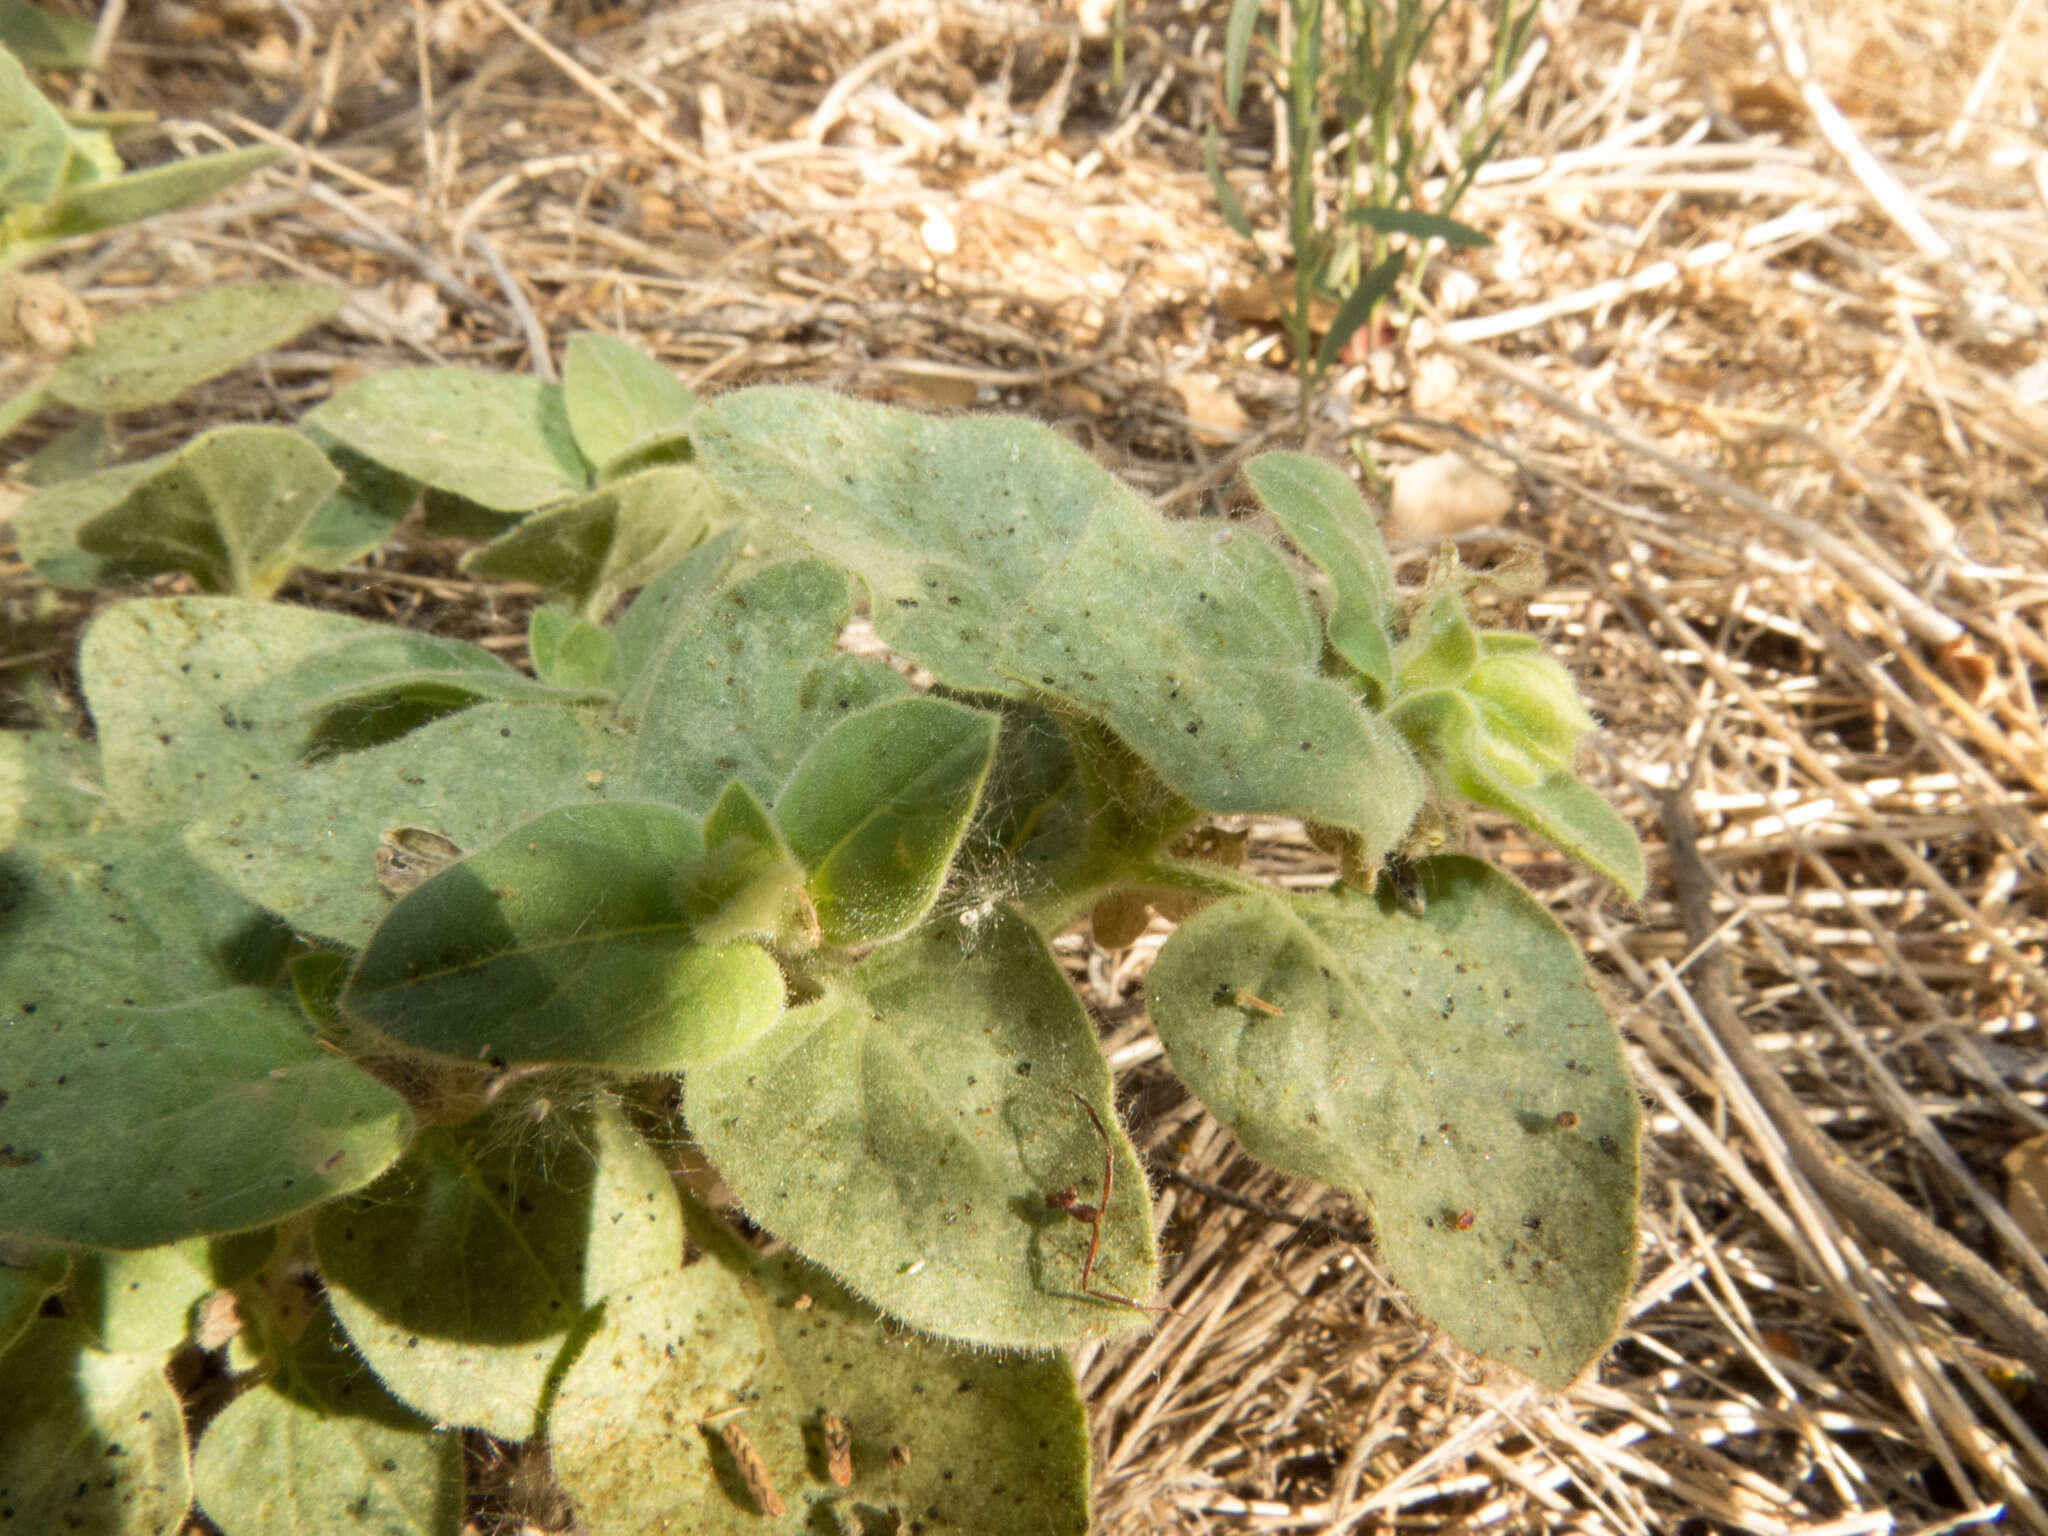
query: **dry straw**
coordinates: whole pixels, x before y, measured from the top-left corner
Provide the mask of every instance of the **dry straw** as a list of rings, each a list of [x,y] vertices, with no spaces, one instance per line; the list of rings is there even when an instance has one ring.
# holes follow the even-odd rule
[[[1435,260],[1413,324],[1336,382],[1314,446],[1338,454],[1355,432],[1384,465],[1454,447],[1513,483],[1519,510],[1462,538],[1474,563],[1536,549],[1549,571],[1526,616],[1579,667],[1604,714],[1608,784],[1652,844],[1653,895],[1631,909],[1517,833],[1481,820],[1467,834],[1523,876],[1592,947],[1632,1039],[1650,1129],[1638,1287],[1621,1341],[1595,1380],[1548,1397],[1461,1359],[1389,1286],[1342,1201],[1254,1167],[1163,1069],[1137,999],[1165,925],[1116,955],[1060,941],[1105,1026],[1138,1140],[1157,1171],[1171,1313],[1145,1338],[1084,1351],[1104,1532],[1431,1530],[1927,1532],[1991,1522],[2048,1532],[2048,1395],[2028,1374],[2042,1342],[1985,1313],[1807,1160],[1813,1134],[2039,1307],[2048,1265],[2009,1213],[2000,1160],[2048,1127],[2048,730],[2047,140],[2048,10],[2030,0],[1888,0],[1821,13],[1783,2],[1589,10],[1546,7],[1542,64],[1518,82],[1509,141],[1459,209],[1498,242],[1473,258]],[[1269,324],[1231,300],[1251,276],[1200,172],[1226,4],[1131,5],[1122,92],[1110,89],[1105,5],[748,0],[637,7],[305,0],[207,23],[207,7],[106,8],[100,99],[161,109],[174,142],[257,138],[298,148],[298,162],[219,205],[79,249],[59,270],[93,305],[115,308],[216,278],[324,272],[354,291],[346,326],[200,398],[209,415],[294,415],[361,370],[433,358],[547,373],[567,331],[596,326],[647,346],[700,388],[791,377],[938,407],[1001,406],[1049,418],[1176,510],[1217,510],[1236,461],[1289,430],[1291,382]],[[450,551],[414,540],[286,596],[476,636],[516,656],[526,595],[453,578]],[[80,607],[43,608],[7,556],[5,662],[29,670],[68,654]],[[1455,0],[1426,94],[1447,119],[1485,50],[1484,16]],[[1658,820],[1659,797],[1684,784],[1707,880],[1681,912]],[[1255,85],[1228,150],[1256,219],[1270,178],[1270,98]],[[1253,826],[1252,863],[1286,882],[1329,878],[1297,827]],[[191,418],[170,412],[135,424],[137,453],[178,441]]]

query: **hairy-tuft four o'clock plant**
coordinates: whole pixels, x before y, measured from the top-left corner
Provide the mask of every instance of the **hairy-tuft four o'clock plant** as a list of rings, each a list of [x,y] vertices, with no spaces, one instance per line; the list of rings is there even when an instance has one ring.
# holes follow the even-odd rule
[[[559,594],[531,623],[531,677],[472,644],[224,594],[131,601],[95,621],[79,658],[94,743],[56,729],[0,736],[0,1260],[0,1481],[15,1509],[116,1532],[170,1530],[192,1500],[229,1535],[315,1528],[453,1532],[462,1500],[453,1426],[545,1444],[588,1531],[872,1531],[904,1518],[987,1532],[1086,1529],[1087,1435],[1065,1347],[1150,1324],[1159,1275],[1145,1170],[1117,1122],[1109,1063],[1048,940],[1092,912],[1104,942],[1127,942],[1146,905],[1184,918],[1151,969],[1146,998],[1175,1070],[1254,1155],[1365,1201],[1390,1269],[1450,1335],[1546,1385],[1571,1383],[1609,1342],[1633,1266],[1639,1118],[1615,1029],[1571,939],[1514,880],[1476,859],[1426,854],[1459,799],[1505,811],[1634,895],[1644,868],[1628,828],[1572,774],[1589,717],[1565,671],[1524,636],[1475,627],[1455,561],[1402,592],[1369,510],[1341,472],[1297,453],[1265,454],[1246,473],[1270,523],[1170,520],[1046,428],[1016,419],[934,419],[799,388],[749,388],[706,403],[622,343],[576,337],[561,386],[436,368],[371,377],[311,413],[311,442],[425,491],[429,517],[493,532],[471,566]],[[1297,817],[1342,856],[1343,880],[1286,894],[1211,856],[1216,815]],[[251,481],[292,475],[305,438],[261,428],[226,475],[186,474],[175,502],[181,528],[252,517]],[[189,1447],[157,1363],[190,1337],[226,1347],[248,1384]],[[683,1165],[707,1166],[783,1253],[763,1260],[676,1185]],[[882,646],[848,644],[857,613]]]

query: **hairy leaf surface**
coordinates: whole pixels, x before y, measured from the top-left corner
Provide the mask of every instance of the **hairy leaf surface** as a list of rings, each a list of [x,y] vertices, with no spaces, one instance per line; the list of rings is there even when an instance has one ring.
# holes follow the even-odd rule
[[[1617,1034],[1569,936],[1514,882],[1473,859],[1439,857],[1414,866],[1428,905],[1420,917],[1401,907],[1388,880],[1375,895],[1238,898],[1209,907],[1174,934],[1148,978],[1148,1001],[1177,1071],[1255,1157],[1327,1181],[1368,1202],[1390,1268],[1423,1309],[1467,1345],[1554,1387],[1568,1384],[1610,1341],[1633,1268],[1639,1117]]]
[[[191,1498],[181,1407],[156,1354],[112,1355],[95,1349],[85,1329],[66,1319],[39,1318],[0,1360],[0,1485],[12,1525],[21,1532],[79,1532],[91,1536],[154,1536],[179,1529]]]
[[[722,793],[705,821],[703,856],[683,864],[676,877],[677,894],[699,942],[716,945],[752,938],[774,939],[802,917],[804,869],[789,849],[768,810],[737,780]]]
[[[0,119],[9,130],[0,141],[0,210],[44,203],[66,183],[74,156],[70,131],[54,104],[39,90],[19,61],[0,49]],[[11,254],[0,244],[0,256]]]
[[[1101,1197],[1102,1147],[1074,1092],[1092,1104],[1115,1140],[1114,1200],[1104,1221],[1096,1287],[1144,1302],[1154,1288],[1156,1263],[1145,1177],[1113,1118],[1107,1067],[1084,1012],[1041,939],[1022,921],[998,911],[971,930],[943,922],[874,952],[843,985],[784,1019],[746,1050],[689,1076],[685,1100],[691,1130],[755,1218],[892,1316],[931,1333],[1002,1347],[1048,1347],[1136,1326],[1145,1314],[1080,1293],[1087,1229],[1046,1204],[1046,1196],[1072,1184],[1090,1201]]]
[[[189,157],[134,172],[108,176],[66,187],[42,207],[15,210],[7,228],[9,252],[15,259],[56,241],[116,228],[205,200],[256,170],[282,159],[281,151],[268,145],[252,145],[215,153]]]
[[[736,391],[711,403],[698,415],[699,456],[736,506],[771,521],[813,550],[852,571],[867,586],[874,628],[892,648],[926,666],[946,685],[974,691],[1016,695],[1019,684],[997,662],[996,647],[1010,611],[1072,548],[1094,517],[1152,518],[1136,495],[1047,428],[1014,418],[933,418],[808,389],[771,387]]]
[[[307,414],[304,421],[366,456],[414,480],[500,512],[521,512],[584,492],[590,472],[576,445],[560,388],[530,375],[480,373],[453,367],[390,370],[367,377]]]
[[[0,1259],[0,1354],[4,1354],[19,1339],[38,1315],[45,1299],[66,1282],[71,1266],[69,1256],[59,1250],[32,1253],[11,1248],[9,1253]]]
[[[704,852],[697,821],[666,806],[618,803],[560,808],[513,829],[497,843],[438,874],[400,900],[369,940],[341,999],[342,1010],[409,1048],[471,1061],[486,1059],[515,1064],[573,1064],[636,1072],[674,1072],[728,1054],[766,1029],[781,1012],[785,983],[773,960],[752,944],[701,946],[694,937],[695,918],[676,893],[677,869]]]
[[[398,1097],[350,1064],[318,1049],[288,994],[239,984],[278,976],[286,936],[274,922],[209,879],[182,851],[174,828],[160,827],[15,848],[0,858],[0,1006],[10,1025],[0,1076],[0,1234],[140,1249],[192,1235],[258,1226],[367,1181],[394,1159],[410,1132],[410,1118]]]
[[[1304,454],[1276,452],[1260,455],[1247,463],[1244,474],[1261,501],[1288,536],[1332,581],[1332,599],[1326,625],[1331,649],[1384,689],[1392,680],[1389,628],[1396,589],[1391,561],[1371,511],[1348,478],[1335,466]]]
[[[1088,1464],[1085,1419],[1070,1364],[1062,1357],[1006,1357],[903,1334],[817,1269],[789,1257],[759,1261],[700,1208],[691,1207],[692,1236],[703,1253],[675,1289],[696,1294],[700,1316],[725,1307],[725,1335],[695,1384],[661,1360],[637,1403],[622,1389],[604,1416],[580,1400],[574,1418],[558,1407],[553,1423],[559,1469],[598,1536],[667,1529],[680,1520],[705,1536],[893,1528],[899,1519],[994,1536],[1086,1532]],[[697,1424],[703,1415],[745,1405],[735,1419],[786,1512],[766,1516],[717,1431]],[[624,1389],[626,1373],[598,1369],[603,1344],[623,1334],[609,1319],[569,1382],[580,1387],[611,1377]],[[848,1432],[847,1485],[834,1482],[825,1441],[828,1414]],[[649,1308],[634,1312],[627,1337],[645,1336]],[[755,1348],[741,1355],[731,1341],[751,1335]]]
[[[842,717],[908,687],[879,662],[833,655],[833,645],[851,610],[843,575],[819,560],[782,561],[733,582],[702,603],[684,607],[673,632],[659,644],[633,759],[632,793],[668,802],[701,815],[736,778],[764,803],[772,803],[801,755]]]
[[[205,433],[171,455],[118,502],[75,528],[79,548],[129,575],[189,572],[203,589],[254,598],[268,597],[298,563],[298,540],[341,479],[324,455],[300,434],[278,427],[230,426]]]
[[[673,1270],[681,1258],[682,1227],[666,1168],[609,1105],[561,1110],[534,1124],[531,1099],[509,1102],[457,1127],[429,1129],[381,1182],[321,1210],[315,1234],[333,1308],[357,1347],[393,1392],[435,1421],[478,1426],[511,1441],[531,1437],[546,1381],[588,1309],[615,1289]]]
[[[1398,704],[1394,718],[1427,755],[1439,777],[1458,793],[1479,804],[1500,811],[1551,842],[1567,855],[1617,883],[1631,897],[1641,896],[1647,877],[1644,855],[1632,828],[1605,800],[1565,768],[1551,766],[1541,739],[1519,729],[1483,696],[1445,688],[1426,691]],[[1512,657],[1509,661],[1540,661],[1557,668],[1548,658]]]
[[[488,847],[518,824],[552,807],[601,803],[611,792],[627,750],[621,738],[583,709],[491,702],[436,720],[390,743],[304,766],[288,763],[233,795],[218,795],[187,834],[188,845],[208,869],[300,930],[359,949],[391,911],[392,899],[377,883],[377,856],[383,834],[398,827],[425,828],[468,850]]]
[[[1090,851],[1087,797],[1081,770],[1058,718],[1038,705],[1013,704],[1002,710],[997,745],[987,784],[955,863],[965,888],[1005,894],[1025,909],[1040,896],[1064,894],[1060,887]]]
[[[342,292],[322,283],[230,284],[112,317],[99,324],[96,345],[73,353],[55,371],[48,386],[53,397],[82,411],[110,414],[139,410],[173,400],[191,387],[226,372],[331,317],[341,305]],[[244,159],[234,174],[245,172],[253,162]]]
[[[1205,529],[1152,520],[1144,524],[1098,523],[1040,592],[1020,606],[1004,642],[1004,661],[1015,673],[1104,721],[1139,753],[1175,791],[1206,810],[1293,814],[1357,832],[1377,851],[1392,847],[1422,804],[1422,773],[1396,732],[1317,670],[1321,639],[1284,563],[1271,547],[1246,536],[1219,545]]]
[[[105,1000],[135,1006],[189,1000],[243,984],[266,984],[276,979],[289,936],[260,910],[207,877],[182,850],[175,827],[157,827],[119,828],[44,843],[20,845],[0,856],[0,1004],[28,1019],[27,1005],[40,999]]]
[[[23,503],[10,521],[22,560],[35,567],[37,574],[52,585],[75,589],[106,588],[143,577],[148,570],[139,557],[133,565],[120,557],[109,558],[89,553],[78,544],[78,530],[124,500],[130,491],[170,460],[168,454],[131,463],[114,465],[82,477],[50,484]]]
[[[567,411],[581,454],[608,479],[622,461],[631,464],[673,454],[679,462],[691,453],[685,428],[698,407],[695,395],[665,367],[635,347],[602,333],[580,332],[570,336],[563,355],[563,388]]]
[[[216,1287],[207,1262],[206,1244],[202,1241],[159,1246],[133,1252],[113,1252],[81,1255],[73,1279],[74,1316],[91,1330],[99,1346],[111,1353],[165,1353],[182,1343],[189,1333],[192,1309],[202,1296]]]
[[[311,653],[235,699],[232,709],[238,719],[263,722],[296,721],[302,724],[301,756],[319,758],[380,745],[441,716],[486,700],[567,702],[594,697],[593,689],[557,689],[525,676],[484,648],[461,640],[393,627],[365,626],[349,638]]]
[[[326,570],[357,559],[382,543],[421,497],[419,483],[358,452],[317,427],[302,421],[295,427],[300,436],[321,450],[342,478],[339,486],[323,503],[301,541],[305,564]]]
[[[91,829],[113,815],[96,782],[97,753],[93,745],[61,730],[0,732],[0,854],[19,842],[54,842]]]
[[[706,1416],[741,1404],[743,1391],[758,1376],[769,1354],[737,1275],[702,1256],[683,1267],[674,1262],[608,1295],[593,1331],[554,1392],[547,1421],[553,1468],[578,1505],[580,1523],[592,1536],[650,1536],[680,1528],[698,1533],[789,1530],[763,1521],[744,1488],[723,1484],[712,1454],[718,1431],[700,1424]],[[774,1429],[763,1428],[755,1444],[784,1462],[792,1458]]]
[[[537,678],[554,687],[594,690],[608,689],[613,673],[613,632],[583,620],[552,604],[536,608],[529,622],[528,649]]]
[[[238,1285],[262,1269],[276,1249],[277,1228],[263,1227],[215,1238],[197,1238],[135,1251],[107,1251],[79,1255],[73,1268],[69,1314],[88,1327],[100,1347],[112,1353],[165,1353],[181,1345],[192,1331],[194,1306],[209,1292]]]
[[[79,658],[83,686],[98,729],[104,782],[109,800],[131,821],[191,820],[217,809],[223,801],[289,767],[299,755],[303,727],[293,719],[262,721],[245,718],[234,709],[238,698],[316,652],[373,631],[360,620],[301,608],[217,598],[174,598],[129,601],[101,615],[88,631]]]
[[[638,721],[663,673],[669,651],[694,633],[699,611],[710,594],[725,580],[746,541],[747,528],[740,524],[712,534],[652,581],[636,596],[614,626],[610,683],[620,696],[618,715],[629,723]]]
[[[0,1143],[9,1149],[0,1171],[0,1234],[54,1242],[133,1248],[269,1223],[359,1186],[394,1161],[411,1134],[410,1116],[401,1100],[373,1078],[317,1047],[288,994],[239,987],[201,1000],[129,1007],[122,1003],[34,999],[36,1010],[16,1031],[0,1083],[10,1096],[0,1111]]]
[[[1501,811],[1542,836],[1578,862],[1614,881],[1629,897],[1640,898],[1646,887],[1647,871],[1642,847],[1632,828],[1603,797],[1566,771],[1549,771],[1535,784],[1518,783],[1500,774],[1479,774],[1454,768],[1452,776],[1460,791],[1474,802]]]
[[[0,0],[0,44],[30,69],[85,69],[90,65],[96,28],[87,17],[52,13],[23,0]]]
[[[935,901],[990,769],[998,728],[995,715],[922,695],[883,703],[842,720],[803,758],[774,810],[792,851],[808,872],[808,885],[826,941],[847,945],[882,941],[908,931]]]
[[[360,1531],[385,1536],[455,1536],[463,1500],[461,1445],[455,1433],[438,1431],[391,1397],[349,1349],[331,1313],[323,1308],[297,1340],[275,1351],[270,1377],[232,1401],[209,1425],[194,1456],[193,1479],[200,1508],[229,1536]]]
[[[643,585],[675,563],[697,542],[722,505],[715,489],[701,471],[686,465],[654,467],[612,482],[584,496],[536,511],[464,560],[464,569],[489,577],[532,582],[593,620],[605,618],[622,594]]]
[[[936,419],[797,388],[735,391],[697,416],[700,460],[732,501],[854,573],[867,588],[872,622],[883,639],[952,688],[1017,696],[1043,690],[1098,717],[1137,749],[1175,790],[1207,809],[1298,814],[1355,831],[1377,848],[1391,847],[1421,806],[1422,776],[1398,736],[1318,673],[1318,629],[1278,554],[1254,538],[1227,538],[1160,519],[1135,493],[1056,435],[1033,423],[997,418]]]

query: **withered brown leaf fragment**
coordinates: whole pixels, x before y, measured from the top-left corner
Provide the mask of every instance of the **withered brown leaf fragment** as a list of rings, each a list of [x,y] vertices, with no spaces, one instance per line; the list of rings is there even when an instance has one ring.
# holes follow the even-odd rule
[[[839,1487],[850,1486],[853,1476],[852,1443],[850,1432],[844,1421],[834,1415],[827,1414],[822,1422],[829,1477]]]
[[[719,1433],[755,1501],[764,1514],[778,1518],[786,1513],[786,1507],[759,1453],[736,1423],[728,1422],[720,1426]]]
[[[465,851],[446,835],[427,829],[406,826],[386,829],[380,833],[376,864],[379,885],[392,896],[403,896],[460,859]]]

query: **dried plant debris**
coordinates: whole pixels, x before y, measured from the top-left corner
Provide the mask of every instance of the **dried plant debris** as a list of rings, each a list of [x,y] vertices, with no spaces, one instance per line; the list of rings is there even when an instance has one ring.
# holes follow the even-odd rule
[[[1758,1],[1663,20],[1550,9],[1499,153],[1458,209],[1494,246],[1431,259],[1417,325],[1379,329],[1333,377],[1312,427],[1322,451],[1359,436],[1381,473],[1454,452],[1490,477],[1485,519],[1429,527],[1479,570],[1539,550],[1538,621],[1587,685],[1602,728],[1584,764],[1651,840],[1649,894],[1623,908],[1540,844],[1490,816],[1443,829],[1449,847],[1485,844],[1595,950],[1648,1105],[1642,1245],[1624,1335],[1597,1380],[1552,1396],[1478,1375],[1387,1283],[1348,1200],[1255,1168],[1167,1074],[1140,1002],[1168,922],[1145,914],[1112,952],[1070,933],[1059,954],[1097,1009],[1141,1154],[1242,1204],[1156,1180],[1169,1315],[1152,1334],[1079,1352],[1095,1439],[1097,1530],[1402,1529],[1870,1531],[1984,1524],[2048,1531],[2038,1393],[2015,1357],[1817,1195],[1694,1007],[1651,796],[1688,778],[1741,1018],[1821,1135],[2034,1297],[2048,1297],[2024,1149],[2046,1132],[2048,694],[2048,362],[2037,82],[2048,74],[2048,10],[1978,1],[1802,13]],[[1271,212],[1273,102],[1253,71],[1236,125],[1216,116],[1227,5],[1129,7],[1117,87],[1110,10],[975,0],[521,7],[548,53],[483,3],[428,17],[362,0],[277,9],[129,8],[90,101],[304,148],[304,186],[268,170],[195,215],[55,252],[40,264],[103,321],[140,288],[164,298],[207,282],[321,275],[355,294],[335,327],[123,424],[124,460],[174,450],[205,422],[283,420],[392,364],[482,363],[546,375],[572,331],[602,329],[649,348],[697,390],[808,379],[866,398],[1021,411],[1051,422],[1145,489],[1228,537],[1235,461],[1295,430],[1288,359],[1276,320],[1226,301],[1255,277],[1202,175],[1200,137],[1210,123],[1253,214]],[[521,663],[534,593],[474,579],[416,518],[369,556],[287,578],[282,599],[472,640]],[[93,593],[50,594],[0,554],[0,647],[15,679],[47,672],[61,700]],[[1444,14],[1430,108],[1451,124],[1478,65],[1485,18],[1461,0]],[[1251,867],[1307,890],[1336,872],[1297,824],[1249,825]],[[57,458],[100,451],[47,411],[8,445]],[[1393,574],[1419,586],[1431,551],[1420,544]],[[913,1453],[880,1435],[874,1473]]]

